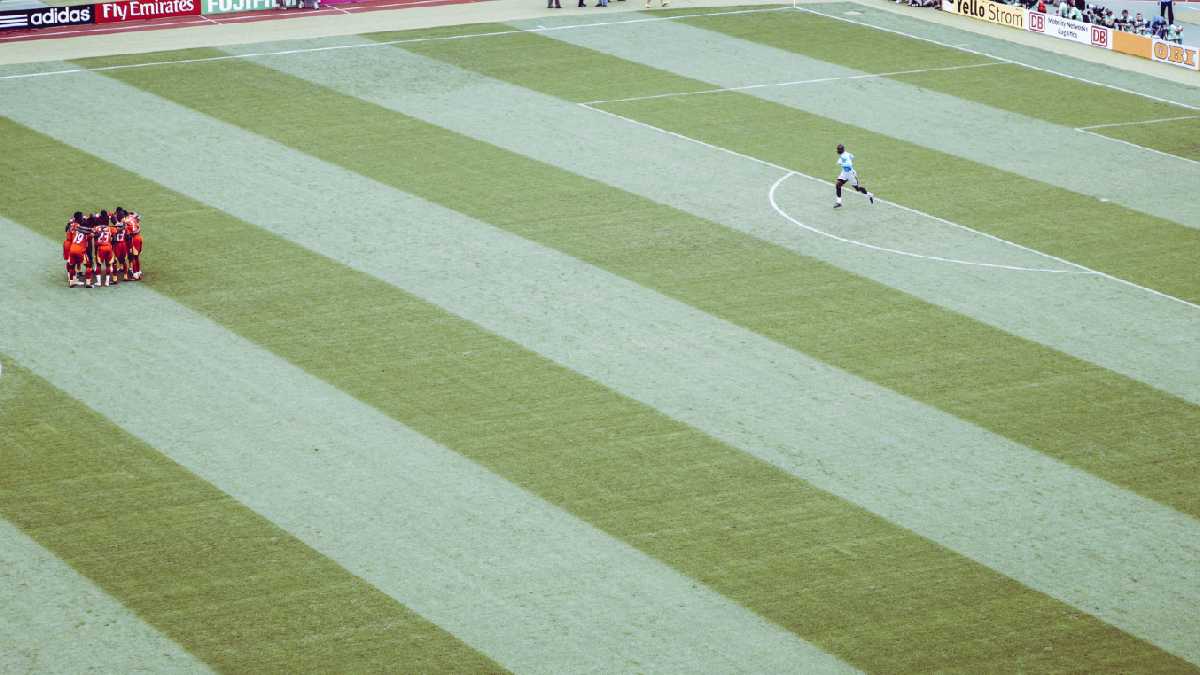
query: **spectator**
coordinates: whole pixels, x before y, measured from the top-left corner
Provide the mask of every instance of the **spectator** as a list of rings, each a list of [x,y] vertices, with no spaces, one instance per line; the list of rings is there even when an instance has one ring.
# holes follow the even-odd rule
[[[1078,22],[1082,22],[1084,20],[1084,16],[1078,7],[1071,7],[1070,12],[1070,19]]]
[[[1166,33],[1167,21],[1161,15],[1153,17],[1150,23],[1149,29],[1152,36],[1159,39],[1163,39]]]
[[[1067,0],[1060,0],[1058,7],[1057,14],[1061,17],[1068,18],[1070,14],[1070,8],[1066,1]]]
[[[1183,41],[1182,32],[1183,34],[1183,27],[1173,23],[1168,30],[1167,37],[1167,41],[1182,45]]]
[[[1132,19],[1129,15],[1128,9],[1122,9],[1120,16],[1115,21],[1116,29],[1124,31],[1128,31],[1132,23]]]
[[[1139,11],[1133,21],[1133,31],[1139,34],[1142,34],[1146,26],[1146,23],[1141,13]]]
[[[1047,10],[1044,0],[1038,0],[1037,9],[1036,11],[1039,13],[1044,14],[1048,11]]]

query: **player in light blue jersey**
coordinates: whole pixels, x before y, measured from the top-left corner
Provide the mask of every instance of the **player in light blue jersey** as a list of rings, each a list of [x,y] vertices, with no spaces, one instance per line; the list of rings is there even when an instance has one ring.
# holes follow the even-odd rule
[[[874,204],[874,195],[870,192],[860,183],[856,172],[853,166],[854,155],[846,151],[843,144],[837,144],[838,161],[840,172],[835,185],[836,201],[834,208],[842,208],[842,186],[848,182],[852,182],[852,188],[868,197],[870,203]]]

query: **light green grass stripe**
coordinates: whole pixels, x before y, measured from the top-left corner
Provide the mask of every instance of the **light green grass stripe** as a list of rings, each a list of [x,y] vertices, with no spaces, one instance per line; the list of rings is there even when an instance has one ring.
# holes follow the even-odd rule
[[[895,201],[1194,302],[1200,301],[1200,289],[1191,252],[1200,246],[1200,231],[998,169],[745,94],[736,93],[660,99],[603,106],[609,110],[814,175],[829,176],[834,169],[832,148],[839,140],[856,149],[873,189]],[[620,32],[610,27],[483,39],[411,44],[408,48],[573,101],[606,100],[661,93],[712,89],[713,84],[681,77],[629,61],[614,62],[610,56],[571,45],[564,40],[590,40],[619,54]],[[540,64],[571,62],[574,72],[557,72]],[[955,180],[937,180],[938,176],[953,176]]]
[[[1178,597],[1175,563],[1155,574],[1147,571],[1161,560],[1175,561],[1193,552],[1164,550],[1141,561],[1109,559],[1098,565],[1087,595],[1066,593],[1079,580],[1046,573],[1111,547],[1097,546],[1094,535],[1071,541],[1062,534],[1088,529],[1074,519],[1080,512],[1113,514],[1112,532],[1143,532],[1149,549],[1165,541],[1200,540],[1200,524],[1128,495],[948,416],[923,407],[588,266],[429,205],[406,203],[394,196],[375,210],[345,205],[339,212],[344,239],[354,244],[331,252],[332,257],[397,285],[841,495],[1049,593],[1106,617],[1129,614],[1130,609],[1105,605],[1133,568],[1167,583],[1161,589],[1158,617],[1142,619],[1162,631],[1161,615]],[[325,248],[326,234],[307,223],[306,188],[263,177],[241,199],[205,186],[204,175],[245,170],[267,177],[272,166],[287,166],[339,195],[365,194],[365,188],[336,170],[131,90],[97,84],[94,94],[135,103],[155,124],[121,131],[116,118],[101,122],[113,130],[100,145],[75,136],[69,140],[169,184],[191,188],[202,199],[221,202],[241,216],[316,251]],[[877,459],[878,472],[863,472],[854,459],[838,479],[813,478],[814,467],[868,452],[878,458],[891,457],[907,470]],[[140,134],[168,138],[203,137],[175,149],[176,156],[128,150]],[[960,503],[953,524],[939,513],[908,504],[917,485],[930,494],[930,503]],[[978,498],[1001,484],[1020,504],[1039,504],[1036,512],[1019,513]],[[404,251],[394,258],[377,255],[396,237],[391,222],[404,222]],[[978,449],[974,457],[929,457],[929,446]],[[554,298],[590,298],[586,312]],[[878,429],[905,440],[900,447],[880,440]],[[893,494],[872,500],[888,481],[897,482]],[[195,172],[180,169],[189,157],[202,158]],[[795,383],[803,381],[810,395],[796,401]],[[545,299],[532,314],[528,306],[529,295]],[[1021,477],[1025,472],[1045,477],[1042,486]],[[851,400],[871,401],[856,408],[839,397],[849,392]],[[1039,495],[1057,494],[1063,500],[1050,506]],[[1044,562],[1036,573],[1021,576],[1036,560]],[[813,456],[807,446],[814,443],[826,450]],[[261,193],[273,195],[273,204],[261,204]],[[360,150],[367,162],[377,159],[369,150]],[[1143,524],[1131,530],[1125,520]]]
[[[1114,190],[1112,178],[1091,162],[1104,159],[1106,153],[1119,161],[1125,178],[1131,167],[1153,165],[1157,186],[1170,195],[1177,182],[1195,179],[1199,166],[1067,130],[1078,127],[1200,114],[1200,110],[1156,100],[1016,65],[964,70],[898,74],[893,79],[920,87],[916,108],[898,106],[896,101],[913,100],[915,93],[880,84],[860,90],[854,86],[818,87],[826,95],[835,92],[851,116],[859,114],[863,95],[870,101],[889,95],[889,110],[900,120],[915,112],[912,118],[946,131],[957,141],[949,152],[969,156],[963,142],[975,142],[980,134],[1021,138],[1020,153],[1013,153],[1017,161],[1024,155],[1036,158],[1034,179],[1060,180],[1086,186],[1081,192],[1096,194],[1142,210],[1161,206],[1118,183]],[[943,64],[990,61],[985,57],[840,20],[857,20],[857,16],[830,18],[813,14],[806,7],[797,12],[786,12],[763,21],[744,15],[681,19],[675,26],[687,24],[818,59],[816,63],[802,64],[803,69],[819,71],[822,64],[830,77],[934,68]],[[770,82],[780,72],[788,72],[777,56],[765,52],[757,59],[741,45],[733,47],[729,63],[750,55],[753,67],[739,77],[759,77]],[[1138,135],[1147,147],[1192,158],[1186,137],[1152,133]],[[960,116],[937,115],[937,106],[955,106],[927,89],[978,103],[964,112],[958,100]],[[1045,150],[1048,137],[1068,158],[1087,157],[1089,161],[1066,162]],[[1029,118],[1037,118],[1068,129],[1030,124]],[[999,116],[992,108],[1018,113],[1015,117]],[[887,123],[875,119],[869,126],[883,131]],[[953,133],[956,121],[972,133]],[[782,81],[805,79],[791,74]],[[851,47],[870,43],[870,50]],[[998,121],[1007,125],[1002,130],[993,126]],[[1200,131],[1200,118],[1191,122]],[[736,81],[737,75],[721,81]],[[831,63],[844,68],[829,69]],[[1065,169],[1070,175],[1057,175]]]
[[[782,251],[699,220],[406,117],[385,114],[378,108],[281,76],[272,76],[246,61],[229,61],[175,70],[168,80],[147,69],[108,71],[112,75],[434,200],[591,262],[856,373],[1061,458],[1190,513],[1200,512],[1197,496],[1183,485],[1196,467],[1187,449],[1200,421],[1197,408],[1105,372],[879,288],[826,267],[815,268]],[[318,141],[286,113],[249,116],[227,98],[210,96],[204,91],[205,68],[219,69],[247,100],[266,88],[275,88],[272,100],[285,101],[304,96],[314,118],[347,120],[346,139],[406,137],[433,138],[439,155],[431,162],[409,152],[395,158],[380,146],[372,153],[361,140],[342,144]],[[646,225],[632,217],[604,223],[604,230],[560,227],[558,223],[584,223],[618,211],[641,212],[660,232],[673,224],[671,238],[647,237]],[[915,349],[908,336],[876,322],[876,317],[899,311],[926,334],[942,336]],[[1098,445],[1127,458],[1141,456],[1142,471],[1155,474],[1153,481],[1130,473],[1129,463],[1093,452]],[[772,269],[771,287],[745,276],[746,269]],[[736,279],[718,282],[709,269],[717,262]],[[827,336],[850,330],[860,340],[831,343]],[[1097,406],[1107,407],[1122,420],[1135,419],[1134,427],[1116,417],[1097,420]],[[805,288],[827,285],[840,291],[813,298]],[[672,243],[676,237],[693,243],[682,251]],[[860,313],[863,301],[883,304]],[[1083,396],[1089,405],[1064,405]],[[791,288],[786,301],[774,288]],[[826,317],[830,325],[816,324],[814,316]],[[461,177],[462,167],[473,167],[468,178]],[[537,36],[518,36],[522,40],[547,41]],[[509,38],[487,38],[485,45]]]
[[[206,666],[153,628],[62,561],[5,520],[0,518],[0,612],[0,673],[201,673],[208,672]],[[6,383],[0,374],[0,407],[13,406],[13,401],[3,401]]]
[[[0,231],[12,247],[20,306],[0,310],[8,345],[27,363],[216,485],[374,585],[512,669],[524,672],[602,671],[619,672],[840,670],[835,660],[673,570],[619,542],[261,349],[141,286],[95,292],[91,297],[48,284],[42,261],[50,241],[0,219]],[[55,318],[78,310],[81,304],[112,317],[105,336],[138,355],[137,406],[77,378],[73,362],[61,357],[72,350],[74,335],[53,329]],[[395,669],[422,669],[419,653],[390,655]],[[461,658],[461,670],[480,668],[480,662]],[[100,372],[101,381],[115,381],[120,373]],[[348,653],[343,668],[356,668]],[[442,669],[458,669],[452,659]]]
[[[1187,306],[1094,276],[1030,274],[940,263],[872,251],[804,232],[772,210],[766,192],[780,174],[777,170],[605,116],[562,101],[415,54],[402,53],[382,58],[367,49],[322,54],[322,68],[309,68],[313,58],[274,58],[267,62],[278,69],[622,189],[833,264],[1159,388],[1194,403],[1200,403],[1200,361],[1191,357],[1200,346],[1200,314]],[[816,182],[793,179],[777,194],[787,212],[809,226],[883,246],[930,255],[1028,267],[1065,266],[1047,258],[882,203],[849,219],[829,209],[829,187]],[[266,43],[231,50],[275,51],[356,43],[350,37],[300,43]],[[497,116],[496,109],[515,112]]]
[[[918,86],[888,78],[831,81],[815,84],[749,89],[743,93],[835,120],[845,127],[843,139],[848,147],[862,147],[860,129],[966,160],[1117,204],[1194,228],[1200,228],[1200,201],[1179,198],[1200,183],[1200,164],[1165,157],[1026,115],[1037,105],[1038,91],[1026,94],[1025,105],[1012,93],[1004,109],[954,96],[953,81],[1004,77],[1021,80],[1021,67],[1004,65],[916,75]],[[546,32],[544,36],[658,68],[710,84],[710,88],[857,76],[864,74],[987,63],[987,59],[808,14],[786,12],[730,15],[636,24],[616,30],[609,28]],[[1109,114],[1077,117],[1082,124],[1151,119],[1188,114],[1188,109],[1145,102],[1133,97],[1113,101],[1097,91]],[[956,174],[954,163],[918,162],[915,156],[906,167],[908,171],[927,172],[928,179],[952,181],[965,191],[974,183]],[[836,175],[833,148],[837,141],[830,138],[825,144],[823,175]],[[809,47],[791,47],[816,58],[749,41],[750,36],[768,45],[806,43]],[[628,98],[609,85],[603,95],[584,100]],[[976,184],[998,197],[1005,194],[1001,185]],[[797,134],[813,134],[797,119],[790,128]],[[874,167],[867,152],[857,152],[865,170]],[[900,169],[897,165],[873,170],[873,176]],[[1067,95],[1046,85],[1045,96]],[[695,58],[698,53],[721,54],[721,58]],[[847,45],[872,44],[871,49],[853,50]],[[869,60],[853,55],[858,51],[872,55]],[[935,83],[949,81],[940,94]],[[1070,100],[1088,100],[1079,91]],[[526,28],[535,25],[527,21],[513,24]]]
[[[1129,487],[1193,515],[1200,513],[1199,496],[1178,478],[1200,470],[1189,449],[1200,425],[1200,409],[1132,382],[836,270],[788,255],[782,250],[635,197],[412,120],[397,116],[384,120],[370,107],[345,99],[329,97],[327,116],[354,119],[355,133],[383,135],[403,126],[418,135],[440,135],[440,164],[451,169],[469,165],[487,181],[466,181],[447,192],[436,171],[392,168],[397,185],[593,263],[859,375]],[[468,41],[417,43],[411,48],[469,61],[474,68],[502,62],[505,77],[553,89],[585,73],[608,83],[634,79],[646,89],[677,78],[625,62],[622,69],[602,55],[533,35],[483,39],[480,44],[503,46],[457,48]],[[329,144],[316,145],[291,129],[252,120],[253,128],[376,176],[381,165]],[[643,221],[625,217],[599,231],[558,225],[588,222],[600,213],[648,209]],[[193,89],[177,95],[194,106],[229,115]],[[1162,472],[1166,456],[1174,469],[1145,482],[1129,473],[1131,465]],[[282,86],[278,96],[310,96],[318,102],[323,94],[303,86]],[[1112,455],[1097,455],[1095,448],[1102,447],[1144,459],[1112,463]],[[538,61],[522,60],[514,50],[528,46]],[[903,316],[907,330],[897,332],[889,317]],[[397,98],[383,92],[376,100],[394,106]],[[140,83],[165,91],[148,76]],[[568,64],[565,68],[547,68],[545,63]]]
[[[6,353],[0,388],[0,514],[154,627],[218,670],[250,672],[320,670],[386,671],[402,660],[423,671],[496,668],[492,663],[231,498],[42,379],[15,365]],[[181,394],[177,378],[167,390],[141,390],[137,363],[149,359],[146,341],[106,330],[100,343],[83,340],[80,331],[65,329],[63,316],[108,316],[128,307],[115,298],[75,298],[71,309],[23,301],[44,300],[58,274],[38,273],[38,259],[57,244],[3,222],[7,266],[21,276],[0,308],[6,351],[35,341],[47,349],[41,360],[50,362],[75,389],[88,391],[111,412],[142,407],[127,392],[165,397],[190,408],[193,400]],[[98,359],[99,345],[110,348],[117,359]],[[36,335],[26,333],[31,317],[39,317]],[[238,418],[225,416],[209,422],[226,426]],[[191,408],[192,419],[215,411]],[[68,290],[54,283],[60,298]],[[172,362],[176,373],[184,364]]]
[[[1008,666],[1050,669],[1086,664],[1118,670],[1149,662],[1164,670],[1188,671],[1188,665],[1134,638],[762,463],[422,302],[161,187],[15,125],[5,124],[4,133],[20,151],[6,157],[10,189],[24,199],[9,204],[24,222],[54,238],[58,202],[85,203],[119,193],[164,225],[155,229],[155,288],[200,310],[422,432],[471,457],[849,661],[874,670],[994,670]],[[311,202],[308,221],[319,227],[329,223]],[[39,178],[53,171],[63,180],[51,185]],[[228,270],[236,270],[240,285],[229,286]],[[311,297],[328,298],[321,306],[312,306]]]

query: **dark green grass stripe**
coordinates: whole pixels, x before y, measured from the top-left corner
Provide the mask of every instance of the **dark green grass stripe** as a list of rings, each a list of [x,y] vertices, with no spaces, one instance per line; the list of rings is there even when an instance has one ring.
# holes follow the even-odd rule
[[[54,239],[62,203],[101,203],[115,194],[152,217],[153,287],[408,425],[858,666],[879,671],[997,671],[1019,664],[1035,670],[1126,670],[1148,664],[1165,671],[1187,671],[1186,662],[830,495],[412,296],[0,117],[0,130],[12,151],[0,155],[0,168],[9,178],[0,188],[4,215]],[[319,92],[307,91],[318,99],[293,98],[287,117],[300,129],[330,122],[330,143],[379,144],[388,165],[422,147],[431,179],[455,184],[439,134],[401,126],[382,136],[343,136]],[[268,86],[274,78],[245,63],[246,72],[221,74],[223,95],[235,99],[246,85]],[[578,225],[599,227],[626,218],[623,201]],[[656,207],[644,204],[641,216],[666,215]],[[213,80],[202,78],[191,83],[206,91]],[[260,94],[268,99],[280,91],[267,87]],[[520,190],[503,201],[525,198]]]
[[[1163,150],[1177,156],[1200,161],[1200,111],[1196,111],[1197,118],[1138,125],[1130,125],[1092,129],[1092,132],[1127,141],[1145,147]],[[1192,199],[1195,195],[1172,195],[1171,198]],[[1164,163],[1164,171],[1168,165]],[[1196,258],[1200,258],[1199,251]]]
[[[1198,112],[1190,109],[1016,65],[1003,65],[992,68],[907,74],[891,77],[931,90],[1070,127],[1166,118]],[[761,13],[679,19],[689,24],[866,72],[880,73],[941,67],[990,60],[985,57],[806,12]],[[1195,158],[1194,139],[1185,134],[1146,133],[1139,144],[1173,154]],[[1096,133],[1122,137],[1106,128]]]
[[[1199,230],[1007,172],[748,95],[733,93],[601,105],[605,109],[816,176],[829,175],[833,145],[851,138],[857,155],[871,158],[871,188],[891,200],[1193,302],[1200,302],[1200,279],[1195,263],[1200,246]],[[574,101],[621,99],[651,94],[712,89],[714,85],[681,77],[532,33],[475,40],[405,44],[406,49],[564,99]],[[392,40],[404,34],[384,33],[369,37]],[[781,17],[793,14],[774,12],[744,16]],[[939,64],[959,65],[953,59]]]
[[[499,671],[500,667],[190,472],[6,357],[0,382],[0,514],[169,637],[218,670],[238,672],[383,672],[403,663],[414,672]],[[10,127],[1,125],[8,140]]]
[[[1191,514],[1200,514],[1200,493],[1193,487],[1200,471],[1191,448],[1200,431],[1200,408],[1140,383],[929,304],[892,289],[681,212],[469,138],[245,62],[212,67],[236,96],[264,96],[262,114],[251,114],[232,98],[215,94],[205,86],[216,75],[188,68],[164,78],[150,70],[115,71],[116,77],[242,127],[588,261],[906,395],[939,408]],[[531,44],[533,56],[548,56],[545,37],[524,35],[490,38],[466,47],[467,41],[416,44],[413,48],[454,60],[460,54],[474,66],[483,60],[521,82],[552,80],[571,88],[575,77],[616,81],[630,77],[627,65],[568,45],[562,57],[529,63],[513,45],[498,53],[483,45]],[[290,100],[304,100],[307,112],[328,128],[328,136],[316,137],[287,107]],[[683,124],[692,111],[679,107],[680,115],[663,114],[656,122]],[[742,117],[745,129],[784,128],[760,125],[754,117]],[[780,111],[779,106],[752,104],[750,110]],[[735,116],[704,119],[714,127]],[[657,81],[650,84],[678,86],[682,83]]]

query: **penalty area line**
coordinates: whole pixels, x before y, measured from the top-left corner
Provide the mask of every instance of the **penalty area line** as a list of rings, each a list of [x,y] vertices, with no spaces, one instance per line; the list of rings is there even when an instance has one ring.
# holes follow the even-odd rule
[[[958,223],[897,203],[876,196],[876,201],[993,240],[1055,261],[1074,268],[1080,273],[1098,276],[1135,289],[1200,310],[1200,305],[1183,299],[1086,266]],[[785,176],[776,182],[776,186],[792,174],[829,186],[833,183],[760,158],[716,145],[593,106],[587,103],[577,103],[580,107],[673,137],[784,172]],[[981,263],[968,263],[978,265]]]
[[[853,75],[824,77],[805,80],[754,84],[685,92],[675,92],[617,99],[588,101],[587,105],[641,101],[665,98],[743,91],[775,87],[781,87],[830,82],[884,78],[892,76],[969,69],[1000,65],[1006,65],[999,62],[988,62],[975,64],[896,71],[883,73],[872,73]]]
[[[1127,122],[1100,124],[1078,127],[1081,130],[1088,130],[1126,126],[1132,126],[1152,124],[1193,119],[1200,119],[1200,115],[1187,115],[1182,116]]]
[[[1104,139],[1131,147],[1136,149],[1153,153],[1165,157],[1193,164],[1200,165],[1200,161],[1144,146],[1121,139],[1090,131],[1087,127],[1075,128],[1075,131]]]
[[[803,223],[785,211],[777,202],[776,191],[790,176],[803,175],[796,172],[789,172],[773,183],[768,192],[768,201],[777,214],[801,228],[836,241],[880,252],[889,253],[912,258],[960,265],[973,266],[1011,271],[1064,274],[1092,274],[1083,270],[1065,269],[1035,268],[965,260],[932,255],[920,254],[908,251],[881,246],[840,236]]]

